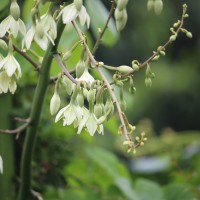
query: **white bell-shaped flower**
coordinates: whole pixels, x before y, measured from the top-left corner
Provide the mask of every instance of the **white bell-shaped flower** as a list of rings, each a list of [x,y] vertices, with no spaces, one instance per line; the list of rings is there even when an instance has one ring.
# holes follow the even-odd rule
[[[84,81],[88,83],[89,85],[93,82],[95,81],[95,80],[91,74],[89,72],[87,67],[86,67],[83,73],[78,79],[80,81]]]
[[[80,10],[77,10],[77,9],[74,3],[70,4],[64,7],[59,14],[57,18],[59,18],[62,14],[62,19],[64,24],[68,24],[70,23],[77,18],[79,19],[80,23],[82,26],[86,24],[87,26],[87,28],[89,28],[90,22],[90,18],[87,12],[85,7],[82,5]]]

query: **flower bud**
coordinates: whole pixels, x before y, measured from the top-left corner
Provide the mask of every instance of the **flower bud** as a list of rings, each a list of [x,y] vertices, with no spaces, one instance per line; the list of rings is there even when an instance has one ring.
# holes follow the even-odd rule
[[[172,35],[169,40],[171,41],[169,42],[172,42],[176,40],[177,36],[176,34],[174,35]]]
[[[153,61],[157,61],[160,57],[160,55],[156,55],[152,60]]]
[[[88,92],[87,97],[88,102],[90,103],[94,103],[95,101],[95,90],[94,89],[90,89]]]
[[[88,90],[85,88],[83,88],[83,95],[86,99],[87,98]]]
[[[71,51],[67,51],[66,54],[65,52],[62,58],[62,61],[66,61],[68,59],[70,59],[68,58],[72,55]]]
[[[132,72],[134,70],[130,67],[125,65],[121,65],[123,66],[116,67],[116,70],[119,72],[124,74]]]
[[[117,7],[119,10],[120,11],[126,8],[126,6],[128,2],[128,0],[118,0],[117,5]]]
[[[13,18],[17,21],[19,19],[20,15],[20,8],[16,1],[17,0],[13,0],[15,1],[12,1],[10,8],[10,12]]]
[[[134,65],[132,62],[132,67],[134,71],[138,71],[139,70],[139,66],[138,65],[134,63]]]
[[[119,11],[118,7],[117,9],[116,7],[114,14],[116,20],[120,21],[121,20],[123,15],[123,11]]]
[[[147,87],[151,87],[152,85],[152,83],[151,78],[145,78],[145,84]]]
[[[124,100],[120,100],[120,106],[122,111],[125,111],[126,109],[126,102]]]
[[[187,32],[186,35],[188,38],[192,38],[192,33],[191,32]]]
[[[102,116],[103,112],[103,110],[101,104],[95,104],[94,109],[94,113],[97,118],[100,118]]]
[[[71,80],[65,76],[64,75],[61,79],[61,83],[64,88],[69,96],[70,95],[71,95],[73,88],[73,84]]]
[[[50,103],[50,111],[51,115],[57,114],[55,113],[58,111],[60,107],[60,98],[58,93],[56,92],[54,92],[53,96]]]
[[[154,5],[154,0],[148,0],[147,5],[148,12],[149,11],[151,11],[153,9]]]
[[[81,0],[74,0],[75,8],[76,6],[77,11],[80,11],[83,4],[83,1]]]
[[[109,110],[110,108],[111,110],[108,116],[107,115],[107,119],[110,119],[112,116],[114,112],[114,106],[112,102],[110,101],[112,100],[107,100],[104,108],[106,114]]]
[[[8,46],[4,40],[0,39],[0,49],[2,49],[6,51],[8,50]]]
[[[154,10],[157,15],[159,15],[161,13],[163,8],[163,4],[162,0],[155,0],[154,5]]]
[[[124,8],[122,18],[121,19],[116,21],[116,27],[118,32],[119,32],[125,27],[128,17],[127,12]]]
[[[83,73],[85,70],[86,66],[84,61],[80,60],[77,64],[76,67],[76,77],[79,78],[80,78]]]
[[[83,107],[84,105],[84,98],[82,94],[80,93],[78,93],[77,98],[77,102],[80,107]]]

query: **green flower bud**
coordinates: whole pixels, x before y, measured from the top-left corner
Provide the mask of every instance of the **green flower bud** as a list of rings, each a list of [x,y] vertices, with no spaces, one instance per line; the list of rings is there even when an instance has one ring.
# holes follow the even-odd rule
[[[4,40],[0,39],[0,49],[2,49],[6,51],[8,50],[8,46]]]
[[[128,0],[118,0],[117,5],[117,7],[119,10],[120,11],[126,8],[126,6],[128,2]]]
[[[67,94],[70,95],[71,95],[73,88],[73,84],[71,80],[65,76],[62,76],[61,81],[61,83],[64,88],[65,91],[66,89]]]
[[[130,67],[125,65],[121,65],[123,66],[116,67],[116,71],[117,71],[124,74],[132,72],[134,70]]]
[[[160,51],[160,54],[163,56],[165,56],[165,51]]]
[[[88,92],[87,97],[88,102],[90,103],[94,103],[95,101],[95,90],[94,89],[90,89]]]
[[[80,107],[83,107],[84,105],[84,98],[82,94],[80,93],[78,93],[77,98],[77,102]]]
[[[163,4],[162,0],[155,0],[154,5],[154,10],[157,15],[159,15],[161,13],[163,8]]]
[[[134,65],[132,62],[132,67],[134,71],[138,71],[139,70],[139,66],[138,65],[134,63]]]
[[[72,55],[71,51],[67,51],[66,54],[65,52],[62,58],[62,61],[66,61],[68,59],[70,59],[68,58]]]
[[[55,113],[58,111],[60,107],[60,98],[58,93],[56,92],[55,91],[50,102],[50,111],[51,115],[57,114]]]
[[[81,0],[74,0],[74,3],[77,10],[80,11],[83,4],[83,1]]]
[[[16,21],[20,18],[20,8],[16,1],[12,1],[10,8],[10,12],[13,17]]]
[[[172,42],[176,40],[177,36],[176,34],[174,35],[173,35],[169,38],[170,42]]]
[[[191,32],[187,32],[186,35],[188,38],[192,38],[193,37]]]
[[[83,88],[83,95],[86,99],[87,98],[88,90],[85,88]]]
[[[122,19],[123,15],[123,11],[119,11],[118,7],[117,9],[116,7],[114,14],[116,20],[120,21]]]
[[[103,114],[103,110],[101,104],[95,104],[94,109],[94,113],[97,118],[100,118]]]
[[[85,70],[86,66],[84,61],[80,60],[77,64],[76,67],[76,77],[79,78],[80,78],[83,73]]]
[[[157,61],[160,57],[160,55],[156,55],[152,60],[153,61]]]
[[[122,18],[121,19],[116,21],[116,27],[118,32],[121,32],[119,31],[123,30],[124,26],[125,27],[128,17],[127,12],[124,8]]]
[[[114,106],[112,102],[110,101],[112,100],[107,100],[104,108],[106,114],[109,110],[110,108],[111,110],[109,114],[108,113],[107,119],[110,119],[112,116],[114,112]]]
[[[148,0],[147,5],[148,12],[149,11],[151,11],[153,9],[154,5],[154,0]]]
[[[152,83],[151,78],[145,78],[145,84],[147,87],[151,87],[152,85]]]

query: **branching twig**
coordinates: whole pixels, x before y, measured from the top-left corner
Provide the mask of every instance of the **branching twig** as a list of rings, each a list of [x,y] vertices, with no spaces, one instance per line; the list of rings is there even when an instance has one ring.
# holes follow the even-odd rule
[[[108,26],[110,20],[114,11],[115,7],[115,1],[113,0],[110,2],[112,3],[110,11],[105,25],[103,29],[100,33],[92,50],[92,54],[94,55],[99,46],[99,45],[104,34]]]
[[[78,84],[78,81],[71,76],[71,75],[66,68],[66,67],[62,61],[59,54],[58,53],[54,53],[53,55],[57,62],[57,63],[61,69],[62,71],[73,83]]]
[[[113,101],[116,105],[116,106],[121,123],[123,128],[125,137],[127,141],[131,141],[131,138],[129,136],[125,123],[122,113],[123,113],[121,109],[120,105],[113,91],[113,89],[104,75],[101,69],[98,67],[97,62],[91,52],[85,40],[85,38],[82,33],[79,27],[78,26],[75,21],[72,21],[72,23],[84,45],[89,58],[91,62],[95,67],[97,69],[109,91],[110,95],[111,94]]]

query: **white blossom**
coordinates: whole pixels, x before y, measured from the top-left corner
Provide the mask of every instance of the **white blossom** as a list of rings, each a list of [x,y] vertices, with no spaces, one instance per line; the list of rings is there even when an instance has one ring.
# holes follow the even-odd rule
[[[78,79],[80,81],[84,81],[88,83],[90,85],[94,80],[95,82],[95,80],[91,74],[89,72],[87,67],[86,67],[83,73]]]
[[[87,26],[87,28],[89,28],[90,22],[90,18],[87,12],[85,7],[82,4],[80,11],[78,11],[74,3],[73,3],[71,4],[70,4],[64,7],[59,14],[57,18],[59,18],[62,14],[62,19],[64,24],[68,24],[70,23],[77,18],[79,19],[80,23],[82,26],[86,24]]]
[[[83,128],[85,127],[92,137],[94,135],[97,130],[100,133],[104,134],[104,132],[103,125],[101,124],[99,125],[98,119],[96,117],[94,113],[90,112],[87,112],[89,113],[85,116],[83,118],[79,124],[78,131],[77,133],[80,134]]]
[[[26,34],[26,28],[24,23],[20,18],[17,20],[14,19],[12,15],[9,15],[8,17],[3,20],[0,24],[0,36],[1,38],[4,37],[7,32],[11,33],[16,39],[17,36],[19,31],[23,36]]]

